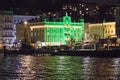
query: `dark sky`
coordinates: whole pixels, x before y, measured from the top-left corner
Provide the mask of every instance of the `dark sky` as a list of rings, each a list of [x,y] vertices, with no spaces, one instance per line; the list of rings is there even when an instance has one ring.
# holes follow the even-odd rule
[[[101,5],[112,5],[113,3],[113,5],[118,3],[120,1],[118,0],[82,0],[80,1],[91,2],[96,2],[100,4]]]
[[[106,5],[117,4],[119,0],[0,0],[0,9],[6,9],[7,7],[7,9],[11,8],[15,8],[20,7],[18,8],[23,8],[34,9],[32,8],[39,9],[56,9],[61,8],[57,6],[62,6],[62,4],[67,2],[74,1],[80,1],[89,2],[93,2],[100,3],[102,5]]]

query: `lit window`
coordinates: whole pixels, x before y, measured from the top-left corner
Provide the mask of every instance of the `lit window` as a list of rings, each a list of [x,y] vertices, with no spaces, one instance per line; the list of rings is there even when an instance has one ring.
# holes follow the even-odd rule
[[[79,14],[82,14],[81,10],[80,12],[79,10]]]
[[[46,34],[49,35],[49,32]]]
[[[39,37],[39,35],[41,34],[37,33]]]
[[[77,11],[77,8],[75,7],[74,11]]]
[[[84,7],[84,5],[81,6]]]
[[[64,10],[67,8],[63,7],[63,11]]]
[[[69,9],[72,9],[72,6],[69,6]]]
[[[86,11],[88,11],[88,8],[86,8]]]
[[[72,14],[70,11],[70,16]]]
[[[36,36],[36,32],[35,31],[34,36]]]
[[[85,13],[88,14],[88,12]]]
[[[84,16],[84,14],[81,15]]]
[[[96,9],[99,10],[99,8],[100,7],[96,6]]]
[[[52,12],[48,12],[49,16],[51,13]]]

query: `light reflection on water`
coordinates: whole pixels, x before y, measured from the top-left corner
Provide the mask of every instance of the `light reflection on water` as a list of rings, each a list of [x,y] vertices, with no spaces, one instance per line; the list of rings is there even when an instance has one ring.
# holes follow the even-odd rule
[[[44,55],[46,56],[38,55],[9,55],[7,56],[0,56],[0,80],[119,80],[120,78],[119,76],[120,72],[120,58],[93,58],[87,57],[63,56],[52,56]]]
[[[92,58],[86,57],[88,58],[84,58],[83,62],[84,70],[83,71],[86,76],[85,75],[85,80],[119,80],[119,74],[115,74],[118,73],[118,69],[120,69],[120,66],[119,65],[115,63],[115,58]],[[117,61],[120,62],[120,60]]]

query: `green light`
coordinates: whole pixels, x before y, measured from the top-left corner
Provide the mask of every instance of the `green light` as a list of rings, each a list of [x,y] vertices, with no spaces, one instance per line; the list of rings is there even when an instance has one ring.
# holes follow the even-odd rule
[[[55,22],[53,22],[45,20],[44,22],[45,26],[45,33],[44,31],[45,37],[44,35],[45,39],[45,42],[61,42],[65,45],[70,43],[72,39],[73,40],[76,42],[83,41],[84,37],[84,21],[81,17],[80,22],[71,22],[71,17],[66,15],[66,16],[63,17],[63,23],[62,21],[58,22],[53,21]]]
[[[7,14],[12,15],[13,13],[14,12],[9,10],[5,10],[4,9],[3,14]]]

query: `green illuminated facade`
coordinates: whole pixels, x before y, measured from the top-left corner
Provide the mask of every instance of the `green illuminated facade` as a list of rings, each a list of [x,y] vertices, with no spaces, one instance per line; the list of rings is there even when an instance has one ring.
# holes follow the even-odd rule
[[[84,19],[80,18],[79,22],[73,22],[71,21],[71,17],[67,15],[63,17],[63,21],[57,22],[53,21],[49,21],[45,20],[44,23],[44,39],[47,44],[48,41],[49,45],[53,44],[56,45],[54,44],[59,45],[65,45],[73,43],[71,42],[76,42],[83,41],[84,37]]]

